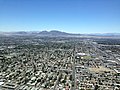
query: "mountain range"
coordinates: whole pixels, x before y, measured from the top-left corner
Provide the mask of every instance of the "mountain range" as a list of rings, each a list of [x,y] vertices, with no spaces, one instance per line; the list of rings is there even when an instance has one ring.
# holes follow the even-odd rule
[[[50,37],[48,36],[53,37],[61,37],[59,36],[66,37],[120,37],[120,33],[104,33],[100,34],[102,33],[88,34],[76,34],[63,32],[56,30],[52,30],[50,31],[32,31],[26,32],[26,31],[12,32],[0,32],[0,35],[10,36],[11,35],[15,35],[26,36],[30,35],[39,36],[47,36]]]

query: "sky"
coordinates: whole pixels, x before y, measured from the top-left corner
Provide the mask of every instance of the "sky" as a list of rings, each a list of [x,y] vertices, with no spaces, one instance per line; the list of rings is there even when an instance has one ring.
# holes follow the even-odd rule
[[[53,30],[57,30],[66,32],[71,33],[120,33],[120,0],[0,0],[0,31],[4,32],[19,31],[41,31],[46,30],[48,31]]]

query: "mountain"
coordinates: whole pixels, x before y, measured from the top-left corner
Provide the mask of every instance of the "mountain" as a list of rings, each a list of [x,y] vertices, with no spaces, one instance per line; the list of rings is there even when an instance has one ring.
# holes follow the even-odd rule
[[[45,37],[43,36],[52,37],[80,37],[93,38],[97,38],[95,37],[100,38],[117,38],[115,37],[120,38],[120,33],[102,33],[88,34],[76,34],[63,32],[56,30],[52,30],[50,31],[31,31],[27,32],[23,31],[15,32],[0,32],[0,36],[31,36],[42,37],[40,36]]]
[[[112,37],[113,36],[117,37],[115,36],[120,36],[120,33],[96,33],[94,34],[87,34],[85,35],[96,36],[111,36]]]
[[[15,34],[26,34],[28,33],[24,31],[21,31],[17,32],[12,32]]]
[[[47,36],[54,37],[65,36],[63,37],[68,36],[75,35],[73,34],[68,33],[55,30],[50,30],[52,31],[32,31],[26,32],[26,31],[12,32],[0,32],[0,35],[10,36],[10,35],[14,36],[18,35],[16,36],[30,36],[28,35],[37,36]]]
[[[63,32],[55,30],[51,30],[53,31],[43,31],[39,32],[39,35],[41,35],[44,36],[42,35],[47,36],[61,36],[68,35],[72,35],[69,33]]]

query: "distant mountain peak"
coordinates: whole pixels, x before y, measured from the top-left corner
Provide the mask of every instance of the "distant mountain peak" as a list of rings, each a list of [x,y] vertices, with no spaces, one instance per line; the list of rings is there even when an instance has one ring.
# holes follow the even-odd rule
[[[46,35],[57,35],[55,36],[59,35],[57,36],[64,35],[69,35],[69,33],[63,32],[56,30],[53,30],[49,31],[43,31],[39,32],[39,34]]]

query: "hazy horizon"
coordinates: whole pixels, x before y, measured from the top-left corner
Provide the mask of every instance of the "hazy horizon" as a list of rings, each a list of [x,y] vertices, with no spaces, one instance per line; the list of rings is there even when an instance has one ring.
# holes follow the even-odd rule
[[[27,32],[28,33],[33,32],[38,33],[36,32],[40,33],[38,32],[48,31],[46,32],[57,31],[62,32],[70,34],[91,34],[96,35],[94,34],[98,35],[97,34],[99,35],[102,34],[100,35],[105,34],[117,34],[115,35],[120,34],[120,32],[106,32],[100,33],[102,32],[92,33],[79,33],[69,32],[57,30],[46,30],[34,31],[24,31],[20,30],[22,31],[0,31],[0,33],[12,33],[23,32]]]
[[[120,33],[120,0],[57,0],[59,1],[53,0],[0,0],[0,32],[8,32],[27,31],[44,31],[44,30],[48,31],[52,30],[56,30],[69,33],[81,33],[85,34],[92,33]]]

